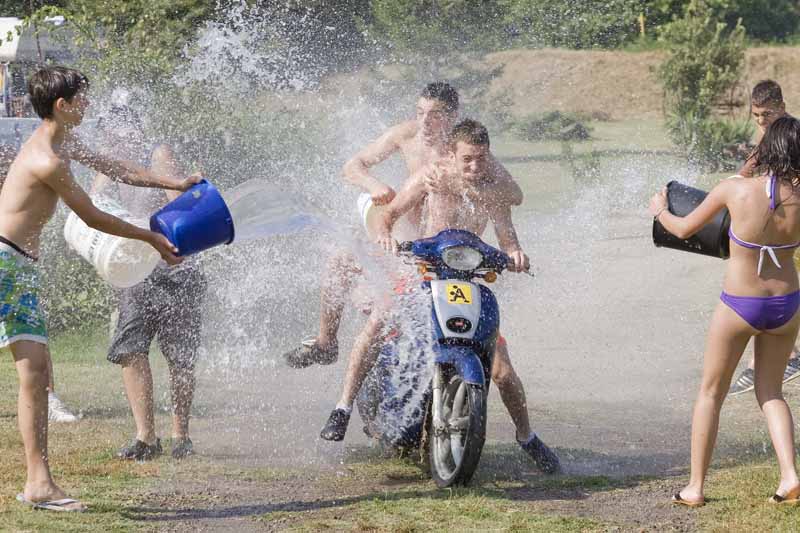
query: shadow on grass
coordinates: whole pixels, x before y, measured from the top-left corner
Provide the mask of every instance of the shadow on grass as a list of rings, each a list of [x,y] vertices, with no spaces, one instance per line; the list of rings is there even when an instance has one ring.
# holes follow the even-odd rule
[[[543,475],[514,445],[491,445],[486,448],[477,474],[468,488],[437,489],[419,462],[411,458],[387,458],[387,453],[374,447],[360,446],[351,448],[342,466],[348,472],[347,477],[355,486],[341,485],[341,473],[309,479],[303,475],[283,477],[279,487],[272,487],[260,492],[266,500],[290,497],[284,501],[235,505],[224,505],[205,508],[206,500],[199,499],[197,507],[187,506],[185,500],[176,508],[145,506],[133,506],[122,510],[124,516],[135,521],[158,522],[264,516],[272,513],[315,511],[350,506],[363,502],[378,500],[391,502],[416,499],[447,500],[464,496],[475,496],[500,501],[512,501],[585,500],[600,492],[634,487],[651,479],[644,477],[615,478],[603,476]],[[363,488],[364,494],[333,498],[319,495],[351,493]],[[307,499],[292,499],[290,494],[305,493]],[[234,494],[226,494],[223,500],[242,499]],[[584,450],[579,452],[585,456],[593,453]]]
[[[567,466],[565,475],[547,476],[539,473],[534,464],[514,444],[488,444],[485,449],[478,470],[469,487],[437,490],[419,461],[419,455],[402,458],[388,456],[387,452],[371,446],[350,446],[339,471],[313,474],[303,470],[260,475],[260,470],[228,472],[227,481],[214,484],[213,497],[208,497],[211,479],[201,482],[202,472],[190,472],[190,480],[200,481],[203,488],[197,492],[175,480],[177,500],[160,499],[160,505],[144,504],[124,506],[118,510],[123,518],[148,523],[167,523],[194,520],[212,520],[251,517],[263,517],[282,512],[297,513],[348,507],[371,501],[398,502],[413,500],[447,500],[474,497],[500,502],[581,502],[610,491],[625,490],[650,494],[652,485],[663,491],[664,483],[680,488],[689,458],[683,454],[643,456],[640,461],[654,463],[663,462],[664,469],[652,475],[615,476],[607,474],[577,475],[569,462],[600,465],[622,463],[632,458],[583,450],[556,448]],[[719,472],[762,461],[771,456],[757,443],[725,446],[724,457],[711,468]],[[346,495],[342,497],[330,497],[336,494]]]

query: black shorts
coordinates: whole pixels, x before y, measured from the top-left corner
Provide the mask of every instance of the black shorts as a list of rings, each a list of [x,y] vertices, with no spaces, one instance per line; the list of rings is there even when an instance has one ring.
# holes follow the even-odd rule
[[[161,265],[144,282],[119,292],[119,318],[107,357],[109,361],[119,364],[129,354],[148,353],[153,339],[157,337],[160,349],[169,363],[179,368],[192,369],[196,361],[201,338],[202,310],[207,284],[202,271],[196,267],[178,267],[175,271]]]

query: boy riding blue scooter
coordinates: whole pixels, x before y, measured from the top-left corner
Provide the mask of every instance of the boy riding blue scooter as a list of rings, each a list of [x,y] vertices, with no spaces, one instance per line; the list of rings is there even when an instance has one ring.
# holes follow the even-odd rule
[[[425,201],[428,213],[422,234],[430,236],[449,228],[466,230],[478,235],[482,234],[489,220],[493,222],[500,246],[512,259],[508,270],[523,271],[528,269],[528,258],[522,251],[514,229],[509,204],[498,201],[493,192],[493,182],[486,178],[486,165],[490,156],[488,131],[481,125],[473,120],[464,120],[453,129],[450,138],[450,158],[435,169],[441,184],[439,193],[428,194],[424,175],[413,176],[410,183],[383,212],[382,231],[378,241],[387,251],[397,251],[397,245],[390,235],[393,223],[413,206]],[[376,308],[354,344],[341,398],[322,431],[321,437],[327,440],[342,440],[346,431],[353,402],[377,355],[377,350],[383,342],[382,333],[385,325],[387,308]],[[520,437],[518,432],[518,442],[531,456],[542,471],[552,473],[559,469],[558,458],[532,431]],[[515,423],[520,427],[519,419],[524,419],[527,428],[527,411],[514,416]],[[498,346],[504,340],[498,336]]]

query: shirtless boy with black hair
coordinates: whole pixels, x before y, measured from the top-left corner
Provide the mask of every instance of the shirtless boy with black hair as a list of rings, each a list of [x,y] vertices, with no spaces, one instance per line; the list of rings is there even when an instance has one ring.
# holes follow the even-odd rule
[[[18,420],[25,451],[27,475],[24,491],[16,497],[20,502],[42,509],[65,511],[81,511],[86,509],[82,503],[67,496],[53,481],[49,467],[47,442],[48,414],[47,393],[50,361],[44,317],[38,303],[38,275],[36,264],[43,227],[51,218],[60,199],[91,227],[110,234],[144,241],[153,246],[170,265],[179,263],[178,250],[162,235],[135,226],[97,209],[73,176],[70,165],[73,159],[118,181],[138,186],[185,190],[201,179],[196,177],[182,179],[157,175],[132,163],[113,160],[93,153],[75,138],[71,130],[80,125],[88,104],[88,79],[78,71],[62,67],[45,67],[31,77],[28,89],[32,105],[43,121],[21,148],[10,168],[0,194],[0,347],[9,346],[15,361],[19,379]]]

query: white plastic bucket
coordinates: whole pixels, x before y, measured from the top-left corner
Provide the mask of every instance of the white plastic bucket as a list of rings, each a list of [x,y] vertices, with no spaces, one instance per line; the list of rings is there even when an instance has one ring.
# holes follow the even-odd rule
[[[64,227],[64,236],[69,246],[95,267],[100,277],[117,288],[129,288],[141,282],[150,275],[160,260],[160,255],[154,248],[145,242],[120,237],[104,233],[89,227],[73,212],[70,212]],[[100,209],[130,223],[143,228],[149,227],[147,220],[134,218],[118,204],[107,198],[98,196],[92,199],[95,205]]]

